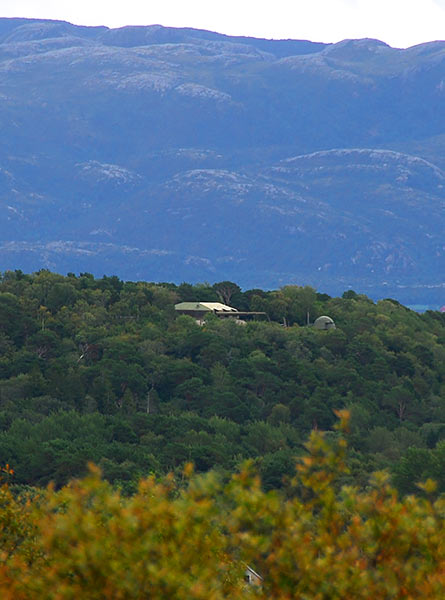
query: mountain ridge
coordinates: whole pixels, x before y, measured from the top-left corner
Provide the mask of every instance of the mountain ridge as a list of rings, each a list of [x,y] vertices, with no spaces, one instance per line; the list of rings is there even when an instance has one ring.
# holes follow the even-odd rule
[[[337,44],[320,44],[298,40],[255,40],[190,29],[160,27],[88,28],[63,22],[0,19],[0,268],[108,271],[130,279],[207,281],[232,278],[245,286],[274,287],[288,282],[309,283],[332,293],[357,287],[372,296],[412,294],[416,301],[431,298],[431,289],[442,290],[445,247],[443,242],[445,120],[441,109],[445,92],[445,41],[396,50],[378,40],[345,40]]]

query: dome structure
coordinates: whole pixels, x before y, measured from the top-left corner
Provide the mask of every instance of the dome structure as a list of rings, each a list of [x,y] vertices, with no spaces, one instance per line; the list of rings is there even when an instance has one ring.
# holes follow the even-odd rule
[[[328,316],[320,316],[315,320],[314,324],[314,328],[321,330],[324,330],[335,329],[335,324],[332,318]]]

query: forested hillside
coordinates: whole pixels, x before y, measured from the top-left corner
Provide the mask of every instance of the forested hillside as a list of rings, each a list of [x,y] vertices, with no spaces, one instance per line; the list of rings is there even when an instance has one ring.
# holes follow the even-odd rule
[[[295,456],[304,452],[303,443],[311,429],[332,430],[329,436],[336,438],[334,409],[348,408],[351,413],[349,464],[349,479],[362,486],[372,470],[389,468],[401,492],[416,491],[415,482],[430,476],[438,480],[440,492],[445,490],[445,315],[438,312],[416,313],[389,299],[375,302],[350,290],[340,298],[332,298],[309,287],[287,286],[275,291],[242,290],[232,282],[209,285],[125,282],[113,276],[96,279],[90,274],[61,276],[44,270],[29,276],[19,271],[3,273],[0,283],[0,464],[9,463],[15,469],[14,483],[42,486],[53,480],[57,487],[86,472],[87,460],[98,464],[109,481],[131,492],[140,476],[180,470],[186,462],[193,461],[198,472],[216,469],[224,473],[232,472],[247,458],[253,459],[262,475],[265,489],[287,485],[283,477],[294,474]],[[211,316],[202,328],[190,317],[175,314],[174,303],[193,300],[222,301],[242,310],[265,311],[271,320],[248,322],[245,327]],[[308,313],[312,323],[317,316],[329,314],[336,322],[336,330],[320,331],[306,325]]]

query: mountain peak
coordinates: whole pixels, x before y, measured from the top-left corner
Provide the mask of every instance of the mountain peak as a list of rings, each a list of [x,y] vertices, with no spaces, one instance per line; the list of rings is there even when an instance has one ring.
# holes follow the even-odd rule
[[[344,60],[361,61],[374,57],[377,53],[379,55],[383,52],[394,49],[386,43],[376,39],[370,38],[363,38],[361,39],[346,39],[331,45],[323,50],[323,55]]]

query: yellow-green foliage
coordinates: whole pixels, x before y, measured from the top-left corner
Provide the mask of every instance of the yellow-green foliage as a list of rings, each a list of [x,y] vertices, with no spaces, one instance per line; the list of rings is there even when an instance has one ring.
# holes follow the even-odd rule
[[[71,484],[59,492],[48,489],[43,500],[25,503],[13,497],[5,485],[1,491],[0,535],[2,546],[0,573],[0,596],[1,600],[54,599],[197,599],[244,598],[249,595],[267,599],[437,599],[445,596],[445,501],[427,499],[434,490],[432,481],[423,485],[425,496],[399,499],[382,472],[375,474],[365,492],[340,484],[346,468],[344,463],[345,443],[341,436],[334,445],[327,443],[322,434],[314,432],[308,443],[308,455],[298,463],[293,494],[286,498],[275,492],[263,492],[257,477],[247,468],[224,485],[212,474],[202,477],[193,476],[190,468],[185,474],[188,483],[180,489],[169,479],[161,483],[151,479],[143,480],[134,496],[124,497],[102,480],[96,469],[85,479]],[[248,588],[242,577],[247,562],[265,577],[261,588]],[[341,414],[340,429],[346,426],[346,414]]]

